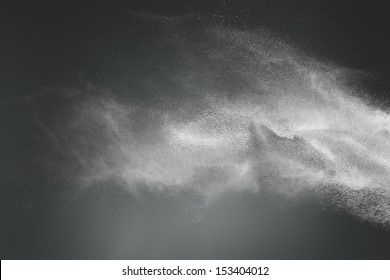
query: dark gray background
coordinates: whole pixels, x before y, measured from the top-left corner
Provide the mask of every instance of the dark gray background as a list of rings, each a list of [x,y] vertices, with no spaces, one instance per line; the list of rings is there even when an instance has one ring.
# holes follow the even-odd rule
[[[83,88],[81,81],[86,79],[101,87],[109,87],[120,92],[120,87],[135,86],[126,81],[126,77],[133,72],[139,75],[163,75],[151,67],[154,62],[168,60],[165,51],[149,48],[153,35],[147,23],[138,21],[130,14],[145,11],[149,14],[176,16],[185,15],[200,15],[212,23],[246,30],[262,27],[295,44],[308,53],[323,60],[375,74],[375,78],[362,79],[358,81],[384,109],[389,105],[390,44],[387,39],[390,27],[384,1],[202,1],[156,1],[142,0],[117,3],[96,1],[77,3],[51,1],[1,4],[1,77],[0,81],[1,101],[1,216],[1,259],[63,259],[104,258],[237,259],[388,259],[390,255],[390,233],[385,228],[362,221],[330,205],[320,205],[310,196],[297,204],[282,196],[265,192],[257,195],[243,193],[227,195],[200,213],[196,213],[198,198],[194,194],[184,193],[174,197],[145,192],[140,201],[115,182],[104,182],[80,192],[77,186],[47,179],[41,169],[49,145],[40,137],[41,130],[31,118],[50,120],[58,117],[58,112],[70,101],[50,93],[38,101],[29,100],[29,96],[46,88],[62,86]],[[136,102],[151,98],[140,90],[136,95],[128,97]],[[52,164],[69,165],[68,159],[58,156]]]

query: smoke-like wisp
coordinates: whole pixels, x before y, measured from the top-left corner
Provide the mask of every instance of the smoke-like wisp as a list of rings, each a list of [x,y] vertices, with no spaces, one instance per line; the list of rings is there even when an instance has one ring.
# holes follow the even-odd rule
[[[135,192],[140,188],[174,193],[189,189],[200,194],[209,202],[223,192],[257,191],[263,189],[293,195],[302,190],[311,190],[334,200],[335,204],[362,218],[385,225],[390,224],[390,117],[387,112],[376,108],[354,94],[354,89],[344,85],[345,74],[353,71],[324,64],[309,58],[263,31],[239,31],[216,27],[200,28],[196,32],[186,31],[185,24],[169,22],[163,29],[162,35],[156,38],[154,47],[164,53],[164,59],[148,64],[148,72],[130,77],[137,86],[119,94],[106,90],[101,94],[91,94],[83,98],[76,98],[64,122],[51,128],[57,144],[61,141],[60,132],[68,137],[59,146],[73,159],[79,170],[71,176],[83,184],[114,179]],[[141,86],[148,98],[133,100],[134,94]],[[328,196],[327,188],[337,188],[342,194],[336,198]]]

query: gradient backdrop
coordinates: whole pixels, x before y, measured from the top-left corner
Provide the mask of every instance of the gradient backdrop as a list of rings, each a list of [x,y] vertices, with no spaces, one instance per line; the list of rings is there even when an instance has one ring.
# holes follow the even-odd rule
[[[390,253],[390,66],[389,18],[383,1],[192,0],[166,1],[135,0],[116,3],[103,1],[6,3],[1,6],[0,119],[1,255],[1,259],[390,259]]]

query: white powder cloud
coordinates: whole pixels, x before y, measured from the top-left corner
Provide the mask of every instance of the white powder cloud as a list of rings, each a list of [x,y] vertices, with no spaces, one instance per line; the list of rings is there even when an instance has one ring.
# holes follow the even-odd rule
[[[178,26],[171,27],[157,40],[161,48],[174,45],[174,61],[165,67],[166,75],[159,79],[146,77],[140,80],[155,98],[152,104],[145,102],[134,102],[123,93],[119,97],[109,92],[103,95],[93,95],[76,102],[61,129],[68,135],[64,150],[82,167],[75,176],[83,184],[112,179],[117,180],[134,192],[141,187],[172,192],[191,189],[204,196],[210,202],[222,192],[257,191],[264,188],[292,195],[303,189],[317,190],[322,195],[327,195],[326,186],[338,189],[343,194],[333,201],[359,217],[383,224],[390,224],[390,117],[388,113],[371,105],[354,95],[354,89],[343,84],[344,74],[347,70],[327,65],[306,57],[287,45],[261,31],[248,32],[215,28],[210,28],[202,31],[200,40]],[[361,194],[368,191],[370,199]]]

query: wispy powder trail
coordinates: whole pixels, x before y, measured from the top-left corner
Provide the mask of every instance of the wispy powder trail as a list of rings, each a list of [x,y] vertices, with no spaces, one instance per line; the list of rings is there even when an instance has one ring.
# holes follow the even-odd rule
[[[135,192],[139,187],[174,193],[190,189],[199,193],[209,202],[223,192],[258,191],[264,189],[292,195],[305,190],[314,191],[361,218],[385,225],[390,224],[390,115],[385,111],[377,108],[355,94],[356,89],[346,85],[346,72],[350,77],[354,71],[324,64],[308,57],[262,31],[247,32],[220,28],[206,28],[194,35],[175,24],[168,28],[158,41],[158,48],[174,48],[174,54],[169,54],[166,66],[157,60],[155,67],[165,75],[153,75],[133,78],[147,90],[154,102],[134,101],[123,91],[120,96],[108,91],[75,101],[65,123],[61,122],[61,131],[70,136],[64,146],[66,151],[81,168],[74,176],[85,185],[104,180],[114,179]],[[339,196],[331,196],[329,188],[340,191]],[[129,88],[129,96],[138,89]]]

